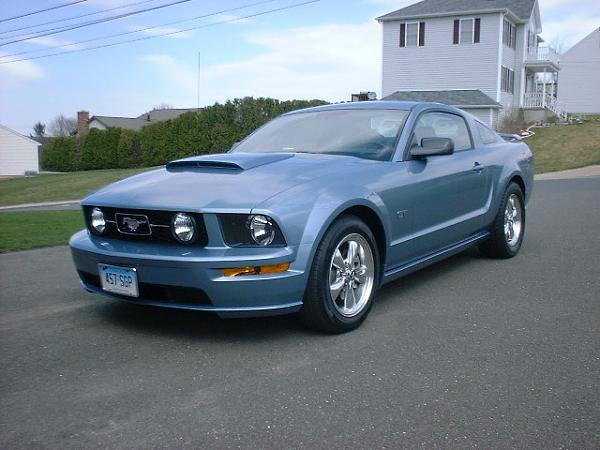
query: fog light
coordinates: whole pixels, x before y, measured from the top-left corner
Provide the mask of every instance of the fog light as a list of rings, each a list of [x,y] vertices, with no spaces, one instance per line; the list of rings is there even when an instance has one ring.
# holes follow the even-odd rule
[[[223,275],[229,277],[233,277],[245,275],[258,275],[278,273],[284,272],[289,269],[290,263],[283,263],[279,264],[263,266],[247,266],[235,268],[223,269],[222,270]]]
[[[188,243],[192,241],[195,236],[196,227],[194,218],[187,214],[183,213],[179,213],[174,216],[172,223],[172,228],[173,234],[176,238],[178,240],[183,243]]]

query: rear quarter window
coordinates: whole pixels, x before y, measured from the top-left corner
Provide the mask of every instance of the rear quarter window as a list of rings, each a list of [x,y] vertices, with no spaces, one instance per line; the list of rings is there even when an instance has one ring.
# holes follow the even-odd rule
[[[499,135],[483,124],[479,122],[475,122],[479,135],[481,139],[485,145],[493,144],[502,141]]]

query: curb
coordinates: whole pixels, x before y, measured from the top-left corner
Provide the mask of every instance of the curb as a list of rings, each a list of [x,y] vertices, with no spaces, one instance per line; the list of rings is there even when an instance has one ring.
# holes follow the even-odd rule
[[[45,202],[39,203],[31,203],[14,205],[6,206],[0,206],[0,211],[5,210],[17,209],[30,208],[44,207],[48,206],[49,207],[53,206],[70,205],[79,204],[82,200],[68,200],[64,201]]]

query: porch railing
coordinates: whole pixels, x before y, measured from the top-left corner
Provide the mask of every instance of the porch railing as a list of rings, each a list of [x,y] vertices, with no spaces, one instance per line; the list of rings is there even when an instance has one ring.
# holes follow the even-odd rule
[[[531,109],[535,108],[538,109],[548,109],[561,118],[564,118],[565,114],[565,111],[561,104],[557,101],[556,97],[548,93],[536,92],[531,92],[529,93],[525,93],[524,96],[523,107]]]
[[[551,47],[547,47],[545,46],[541,47],[528,47],[527,60],[530,61],[548,61],[553,63],[557,65],[559,64],[559,56],[557,52]]]

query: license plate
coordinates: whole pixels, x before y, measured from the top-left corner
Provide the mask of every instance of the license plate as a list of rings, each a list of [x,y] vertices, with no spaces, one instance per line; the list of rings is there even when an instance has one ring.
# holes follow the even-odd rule
[[[105,291],[133,297],[139,297],[137,275],[136,269],[132,268],[126,268],[102,264],[98,264],[102,289]]]

